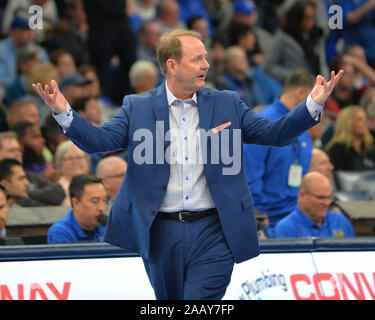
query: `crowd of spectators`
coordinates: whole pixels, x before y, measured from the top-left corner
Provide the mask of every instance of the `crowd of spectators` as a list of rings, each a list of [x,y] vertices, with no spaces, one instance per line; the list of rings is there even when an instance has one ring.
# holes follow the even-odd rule
[[[49,109],[31,87],[33,83],[49,84],[52,79],[56,80],[61,91],[73,109],[97,127],[110,120],[120,108],[125,95],[133,93],[141,94],[158,86],[164,79],[159,69],[156,53],[159,36],[175,29],[191,29],[200,33],[207,49],[210,68],[206,80],[206,86],[236,91],[250,109],[271,120],[277,120],[307,97],[317,73],[329,78],[329,71],[343,69],[345,73],[326,104],[320,123],[301,136],[295,144],[281,148],[244,146],[244,165],[256,208],[267,215],[265,222],[268,237],[297,235],[289,225],[302,220],[310,226],[299,235],[332,235],[329,231],[307,234],[312,227],[323,230],[325,216],[337,219],[328,209],[337,186],[335,170],[375,171],[375,0],[279,0],[275,1],[223,0],[8,0],[0,4],[0,183],[0,235],[4,236],[8,212],[6,207],[51,205],[72,207],[64,221],[55,226],[47,238],[52,242],[63,237],[53,235],[69,224],[82,229],[79,239],[98,240],[102,231],[83,211],[89,189],[106,192],[109,203],[113,200],[126,173],[127,151],[89,156],[62,135]],[[33,4],[42,8],[42,28],[30,28],[29,21],[32,15],[28,10]],[[311,206],[325,208],[317,221]],[[332,17],[338,13],[329,9],[335,4],[342,8],[342,17]],[[331,17],[342,21],[342,27],[332,28]],[[103,211],[101,204],[91,211],[93,216]],[[320,172],[321,176],[307,176],[310,171]],[[348,226],[345,236],[355,235]],[[314,191],[325,193],[313,199]],[[347,221],[338,219],[346,226]]]

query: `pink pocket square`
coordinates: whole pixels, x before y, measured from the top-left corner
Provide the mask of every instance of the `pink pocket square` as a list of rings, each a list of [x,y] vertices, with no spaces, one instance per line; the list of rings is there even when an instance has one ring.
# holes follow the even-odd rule
[[[211,130],[213,134],[214,134],[226,128],[232,124],[231,122],[227,122],[225,123],[220,125],[212,129]]]

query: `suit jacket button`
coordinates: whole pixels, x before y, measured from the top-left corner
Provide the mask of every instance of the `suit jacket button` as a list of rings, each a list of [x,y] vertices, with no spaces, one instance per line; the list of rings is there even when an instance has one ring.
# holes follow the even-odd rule
[[[167,187],[166,186],[162,186],[161,189],[162,191],[166,191],[167,189]]]
[[[153,216],[156,215],[156,211],[152,211],[151,213]]]

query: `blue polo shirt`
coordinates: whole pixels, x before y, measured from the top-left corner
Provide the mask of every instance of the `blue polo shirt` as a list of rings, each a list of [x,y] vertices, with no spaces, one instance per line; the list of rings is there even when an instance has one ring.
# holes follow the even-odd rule
[[[49,244],[56,243],[82,242],[102,242],[103,240],[105,230],[105,226],[99,224],[96,229],[92,238],[89,237],[82,229],[77,222],[73,214],[72,210],[70,210],[67,216],[57,222],[50,227],[47,234],[47,241]]]
[[[276,147],[248,144],[243,145],[244,163],[244,167],[249,188],[253,196],[254,202],[254,206],[266,214],[270,218],[293,211],[296,208],[299,188],[288,186],[288,177],[290,166],[296,162],[302,167],[302,175],[304,175],[309,171],[313,146],[311,138],[306,130],[305,132],[296,139],[294,143],[284,147]],[[286,115],[289,111],[283,103],[279,99],[275,99],[273,103],[257,114],[271,121],[275,121]]]
[[[355,237],[355,232],[349,220],[344,215],[330,211],[327,212],[322,225],[320,228],[306,215],[298,208],[278,222],[275,227],[275,238],[286,238],[309,237]]]

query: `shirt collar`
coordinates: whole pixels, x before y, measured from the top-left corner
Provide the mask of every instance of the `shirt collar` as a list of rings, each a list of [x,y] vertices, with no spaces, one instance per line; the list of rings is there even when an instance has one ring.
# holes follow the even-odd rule
[[[89,238],[85,232],[82,229],[79,225],[75,218],[72,210],[70,210],[69,213],[69,217],[70,223],[72,227],[76,233],[80,238],[81,239],[89,239]]]
[[[197,105],[197,96],[196,92],[191,99],[183,100],[176,98],[169,89],[167,83],[167,81],[165,81],[165,85],[167,98],[168,102],[168,106],[170,106],[176,101],[183,101],[192,105]]]
[[[308,216],[297,207],[296,210],[298,214],[298,219],[305,225],[306,225],[311,228],[312,227],[314,227],[320,229],[315,222],[311,220]],[[323,225],[322,226],[323,228]]]

